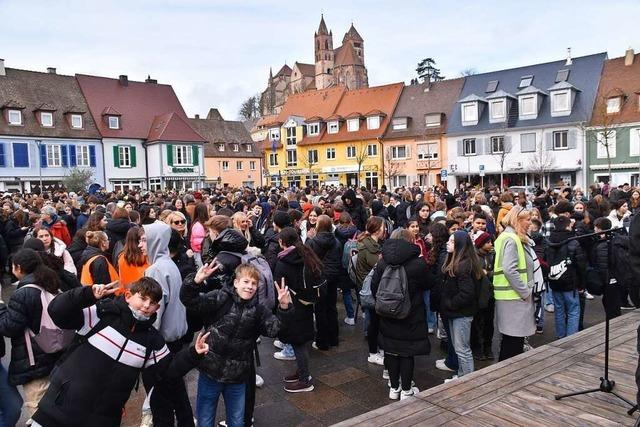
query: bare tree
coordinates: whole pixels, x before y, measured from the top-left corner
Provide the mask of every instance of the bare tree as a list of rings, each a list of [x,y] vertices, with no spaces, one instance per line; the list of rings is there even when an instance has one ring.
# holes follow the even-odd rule
[[[500,167],[500,189],[503,190],[504,178],[504,173],[506,162],[510,155],[512,150],[512,145],[510,141],[507,137],[503,136],[497,136],[495,137],[491,137],[489,141],[491,154],[496,158]]]
[[[392,148],[387,146],[384,151],[383,162],[384,166],[383,173],[383,178],[388,184],[390,189],[392,186],[392,182],[399,174],[402,166],[401,162],[394,160],[392,156]]]
[[[529,166],[535,175],[539,177],[540,188],[544,188],[544,178],[553,168],[555,164],[555,158],[552,151],[546,150],[542,141],[541,141],[537,148],[535,157],[530,160]]]
[[[360,187],[360,177],[362,169],[363,164],[366,160],[368,156],[368,151],[367,145],[360,141],[356,149],[355,158],[354,158],[356,162],[358,167],[357,181],[357,187]]]
[[[460,73],[460,76],[463,77],[469,76],[477,74],[477,70],[475,68],[471,67],[463,69]]]
[[[312,180],[318,170],[315,168],[318,163],[317,150],[311,149],[307,149],[302,156],[298,157],[298,162],[308,171],[308,175]],[[310,154],[315,151],[315,157]],[[309,181],[307,181],[306,185],[309,185]]]
[[[612,152],[615,148],[616,144],[616,134],[617,129],[620,125],[618,122],[618,112],[622,110],[624,104],[627,100],[620,89],[614,88],[602,96],[597,98],[592,122],[596,128],[584,133],[587,135],[587,144],[592,143],[596,146],[596,157],[598,147],[604,148],[607,162],[608,180],[611,185],[612,179],[612,170],[611,166],[612,160]],[[608,111],[608,100],[618,98],[619,105],[616,111]]]
[[[241,119],[247,120],[259,117],[260,116],[261,104],[260,100],[261,96],[258,94],[249,97],[242,103],[239,111],[239,115]]]

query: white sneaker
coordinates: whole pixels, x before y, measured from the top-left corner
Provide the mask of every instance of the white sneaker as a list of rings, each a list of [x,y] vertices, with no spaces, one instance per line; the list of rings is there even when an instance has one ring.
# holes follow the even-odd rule
[[[593,300],[594,298],[594,296],[587,291],[585,291],[584,294],[585,294],[585,298],[588,300]]]
[[[317,346],[316,342],[314,342],[316,341],[312,342],[312,348],[316,350],[320,350],[319,349]]]
[[[382,378],[386,380],[389,380],[389,373],[387,369],[384,369],[382,374]]]
[[[261,337],[259,337],[256,339],[256,343],[260,344],[261,342]]]
[[[384,356],[379,353],[370,353],[367,360],[370,363],[379,365],[384,366]]]
[[[428,334],[433,334],[435,330],[434,328],[429,327],[428,330]]]
[[[400,397],[401,392],[401,388],[399,385],[397,389],[390,388],[389,395],[389,399],[394,400],[398,400]]]
[[[344,320],[344,323],[351,326],[355,325],[355,318],[350,317],[346,317]]]
[[[452,381],[457,380],[459,378],[458,375],[453,375],[452,378],[446,379],[445,378],[444,383],[448,383]]]
[[[284,348],[284,344],[279,340],[275,339],[277,340],[274,340],[273,345],[277,348],[282,350]]]
[[[449,368],[445,363],[445,359],[440,359],[435,362],[435,367],[440,370],[451,372],[454,372],[454,370]]]
[[[418,392],[416,392],[417,388],[413,387],[413,388],[407,391],[402,390],[400,397],[400,400],[403,400],[413,396]]]
[[[274,353],[274,358],[278,360],[289,361],[295,361],[297,357],[293,356],[289,356],[283,353],[285,352],[281,351],[279,352]]]
[[[555,310],[554,304],[547,304],[545,307],[545,311],[550,312],[548,313],[553,313]]]
[[[264,380],[261,376],[256,374],[256,386],[257,388],[261,388],[264,384]]]
[[[149,410],[143,410],[141,420],[140,427],[152,427],[153,425],[153,421],[152,412]]]

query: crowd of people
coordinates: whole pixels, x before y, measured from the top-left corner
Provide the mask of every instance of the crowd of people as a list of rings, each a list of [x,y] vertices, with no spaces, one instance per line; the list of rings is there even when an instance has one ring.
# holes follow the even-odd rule
[[[225,426],[252,425],[256,391],[264,382],[258,373],[260,336],[275,338],[274,359],[295,361],[296,370],[282,379],[286,393],[314,392],[311,351],[329,352],[340,343],[340,322],[355,328],[362,309],[368,363],[380,366],[392,400],[406,399],[419,391],[414,378],[415,356],[427,355],[438,340],[447,354],[434,367],[451,373],[450,382],[474,371],[474,360],[504,360],[527,351],[527,337],[544,332],[545,311],[553,313],[556,338],[562,338],[582,330],[586,300],[601,295],[607,317],[640,306],[637,278],[640,270],[640,191],[625,184],[618,187],[594,185],[586,191],[577,188],[519,193],[463,185],[452,193],[441,185],[425,188],[416,184],[407,188],[369,190],[362,187],[204,189],[185,193],[140,191],[83,193],[3,194],[0,215],[0,263],[14,288],[7,303],[0,301],[0,356],[5,356],[5,337],[12,340],[7,364],[0,365],[0,427],[15,425],[21,416],[32,426],[120,425],[124,407],[133,389],[143,385],[147,397],[142,407],[144,426],[214,426],[220,394],[225,402]],[[194,367],[198,372],[196,407],[192,409],[183,376]]]

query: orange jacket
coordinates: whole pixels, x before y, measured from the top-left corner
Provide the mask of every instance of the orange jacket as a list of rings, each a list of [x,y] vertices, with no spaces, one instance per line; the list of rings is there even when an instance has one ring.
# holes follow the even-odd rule
[[[119,279],[118,273],[110,262],[106,258],[104,255],[96,255],[87,260],[87,262],[83,265],[81,274],[80,281],[83,286],[91,286],[95,284],[90,269],[92,263],[99,257],[104,257],[108,267],[108,269],[111,282],[115,281]]]
[[[146,258],[144,264],[140,266],[129,264],[126,260],[123,253],[120,253],[118,257],[118,267],[120,278],[120,288],[117,294],[124,293],[125,289],[131,284],[143,277],[145,271],[149,266],[148,261]]]

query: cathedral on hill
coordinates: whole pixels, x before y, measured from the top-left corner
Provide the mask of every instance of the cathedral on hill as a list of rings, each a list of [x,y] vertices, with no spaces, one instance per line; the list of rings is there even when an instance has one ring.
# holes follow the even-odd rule
[[[290,94],[313,90],[319,90],[335,86],[341,86],[351,89],[356,89],[368,87],[368,78],[364,60],[364,41],[353,25],[349,29],[345,34],[339,47],[334,48],[332,31],[328,30],[322,15],[318,29],[314,35],[315,64],[295,62],[291,68],[285,63],[275,75],[270,69],[267,87],[261,94],[260,105],[262,115],[278,114]]]

